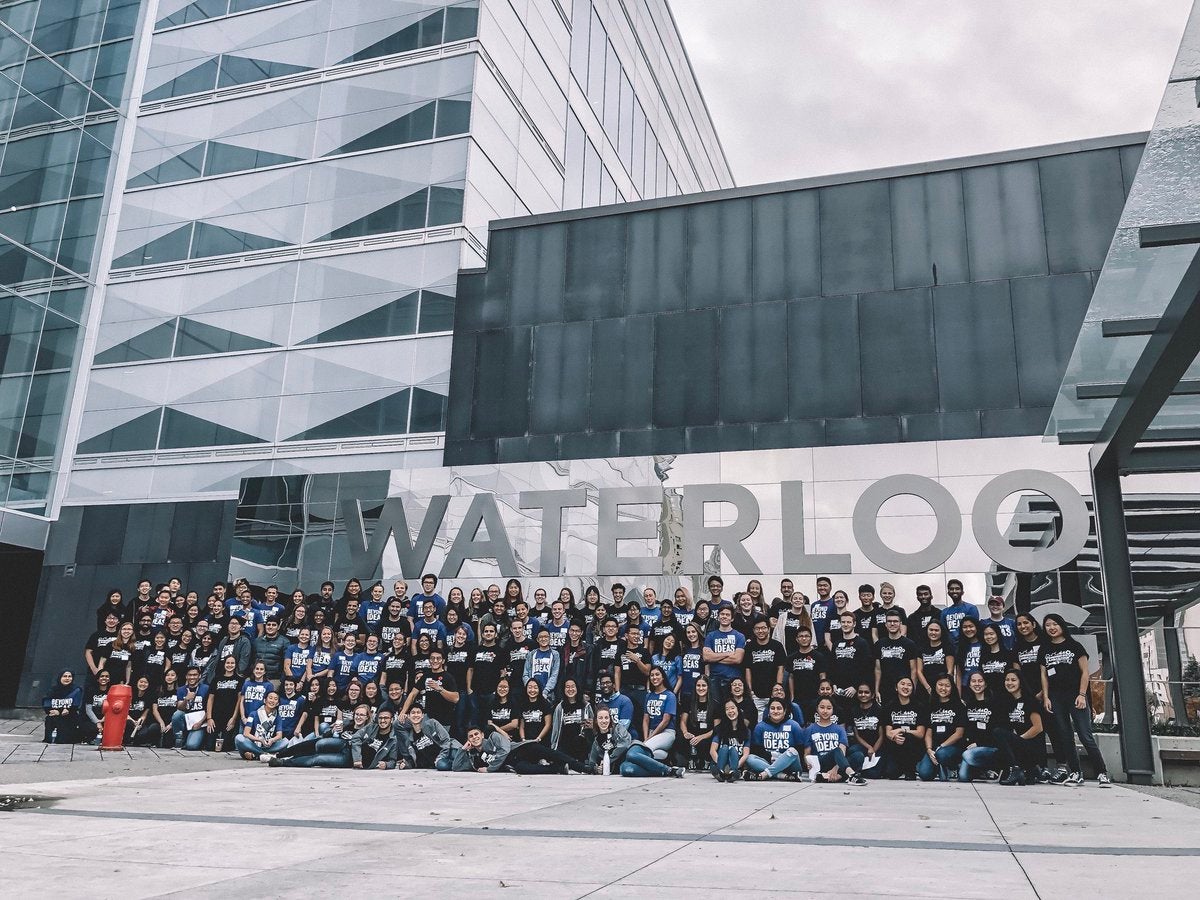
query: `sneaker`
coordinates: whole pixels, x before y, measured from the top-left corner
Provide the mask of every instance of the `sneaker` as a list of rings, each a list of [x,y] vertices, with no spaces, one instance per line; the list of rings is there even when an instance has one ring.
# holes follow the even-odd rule
[[[598,769],[593,763],[587,762],[589,763],[585,763],[584,768],[585,773],[590,775],[594,775],[598,774]]]
[[[714,767],[712,770],[712,774],[715,779],[719,782],[724,782],[726,778],[726,775],[724,771]]]
[[[814,783],[825,783],[826,779],[823,773],[816,774],[814,780],[813,778]]]
[[[1048,769],[1041,767],[1037,771],[1036,780],[1038,784],[1046,784],[1051,783],[1052,776]]]
[[[847,776],[846,781],[848,784],[858,786],[864,786],[867,784],[867,780],[859,773],[854,773]]]
[[[284,762],[277,757],[273,757],[269,762],[269,767],[282,767]]]
[[[740,779],[736,770],[726,770],[724,773],[724,779],[726,783],[734,783]]]
[[[997,771],[993,770],[988,770],[983,776],[986,781],[999,781],[1001,777],[1001,773]]]
[[[1070,775],[1066,769],[1059,768],[1050,778],[1050,783],[1060,785],[1068,782]]]
[[[680,779],[684,778],[685,773],[683,767],[672,767],[668,770],[671,777],[680,778]]]
[[[1058,783],[1068,786],[1079,786],[1083,784],[1084,780],[1081,773],[1077,772],[1071,772],[1065,780]]]
[[[998,783],[1004,786],[1023,786],[1026,782],[1023,774],[1020,769],[1014,768]]]
[[[754,773],[748,767],[742,771],[742,780],[746,781],[750,781],[755,779]]]
[[[259,757],[259,761],[265,763],[269,765],[276,757],[276,755],[271,753],[262,753]]]
[[[1110,777],[1106,772],[1102,772],[1097,776],[1098,786],[1101,788],[1111,788],[1112,784]]]

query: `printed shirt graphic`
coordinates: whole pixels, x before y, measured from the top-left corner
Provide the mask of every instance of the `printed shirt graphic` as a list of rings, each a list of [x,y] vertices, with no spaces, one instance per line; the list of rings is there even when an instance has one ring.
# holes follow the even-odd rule
[[[832,724],[827,726],[816,725],[810,726],[808,733],[809,743],[818,754],[829,753],[848,742],[844,728],[840,725]]]

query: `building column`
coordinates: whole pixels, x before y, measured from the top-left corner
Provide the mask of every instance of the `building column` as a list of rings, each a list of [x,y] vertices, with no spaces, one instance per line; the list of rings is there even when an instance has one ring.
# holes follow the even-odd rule
[[[1183,724],[1187,724],[1186,702],[1183,690],[1183,663],[1178,626],[1179,619],[1173,611],[1163,618],[1164,649],[1166,658],[1169,684],[1168,692],[1175,721]]]
[[[1094,512],[1110,649],[1113,667],[1123,769],[1130,783],[1152,784],[1155,768],[1139,638],[1139,631],[1120,479],[1114,458],[1106,453],[1091,470]]]

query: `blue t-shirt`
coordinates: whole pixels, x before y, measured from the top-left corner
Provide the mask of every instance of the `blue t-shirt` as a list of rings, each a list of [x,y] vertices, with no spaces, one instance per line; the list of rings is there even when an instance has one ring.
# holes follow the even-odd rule
[[[290,662],[293,676],[298,680],[304,677],[305,669],[308,661],[312,655],[311,647],[302,647],[298,644],[291,644],[285,652],[285,661]]]
[[[645,710],[649,720],[649,726],[651,733],[656,729],[666,716],[675,716],[677,708],[676,696],[670,690],[665,690],[659,693],[647,693],[645,700]]]
[[[429,623],[422,618],[415,621],[413,628],[412,640],[418,640],[422,634],[428,634],[435,647],[438,643],[446,644],[447,640],[447,634],[444,624],[439,620]]]
[[[669,659],[659,654],[654,654],[651,661],[653,666],[657,666],[663,669],[666,679],[667,686],[672,689],[682,673],[682,663],[679,656]]]
[[[378,680],[380,673],[384,654],[362,652],[357,655],[357,661],[355,665],[355,674],[363,685],[369,682]]]
[[[415,622],[423,617],[422,607],[425,600],[432,600],[435,605],[435,614],[440,617],[444,612],[446,608],[446,601],[439,594],[435,593],[431,595],[417,594],[410,599],[408,615]]]
[[[339,651],[333,655],[331,666],[333,671],[333,677],[340,690],[344,691],[356,673],[359,658],[360,654],[356,652],[347,654],[343,651]]]
[[[718,653],[730,653],[740,649],[744,649],[746,643],[745,638],[739,631],[733,630],[726,632],[718,630],[709,633],[705,638],[705,647]],[[727,679],[732,679],[741,675],[743,670],[740,666],[723,663],[710,663],[710,674]]]
[[[957,644],[959,632],[959,627],[963,618],[968,616],[978,619],[979,612],[977,607],[973,604],[962,602],[949,606],[941,611],[941,622],[951,641]]]
[[[632,701],[626,696],[620,693],[616,693],[607,700],[607,704],[613,716],[623,725],[627,728],[630,726],[633,714],[633,708]]]
[[[282,695],[280,699],[280,704],[277,711],[279,729],[286,738],[291,738],[294,734],[298,720],[306,705],[306,698],[298,694],[289,699]]]
[[[981,627],[990,623],[998,628],[1001,634],[1001,643],[1005,650],[1011,650],[1015,645],[1016,632],[1015,627],[1015,620],[1004,616],[1001,620],[996,620],[989,618],[982,620]]]
[[[696,683],[703,673],[702,647],[684,649],[679,659],[683,678],[681,686],[681,694],[686,695],[694,694]]]
[[[807,735],[808,743],[817,755],[821,755],[838,749],[840,745],[848,745],[847,735],[843,725],[833,723],[826,726],[815,724],[809,726]]]
[[[652,627],[661,617],[661,606],[656,606],[652,608],[642,607],[641,612],[641,619]]]
[[[761,722],[755,726],[752,743],[756,745],[761,745],[768,753],[773,762],[789,749],[794,747],[799,752],[805,745],[804,729],[794,721],[786,719],[783,723],[775,724],[768,722]]]
[[[252,679],[248,679],[243,683],[241,693],[244,713],[247,718],[251,718],[263,704],[266,694],[275,689],[271,681],[256,681]]]
[[[814,644],[822,646],[831,621],[836,614],[836,603],[831,599],[825,601],[817,600],[810,605],[810,616],[812,620],[814,635]]]
[[[205,709],[205,704],[209,689],[209,685],[202,682],[195,689],[195,696],[184,711],[189,712],[201,711]],[[183,701],[192,690],[184,684],[176,689],[176,695],[177,701]]]
[[[325,673],[330,669],[335,651],[320,647],[314,647],[311,652],[311,663],[312,673],[314,677]]]
[[[536,640],[537,631],[545,630],[550,633],[550,645],[552,649],[559,650],[564,647],[567,641],[570,622],[566,618],[561,625],[555,625],[552,620],[539,625],[534,635]]]
[[[382,601],[377,603],[372,600],[368,600],[362,607],[358,616],[367,627],[369,631],[373,631],[381,618],[386,606],[386,601]]]

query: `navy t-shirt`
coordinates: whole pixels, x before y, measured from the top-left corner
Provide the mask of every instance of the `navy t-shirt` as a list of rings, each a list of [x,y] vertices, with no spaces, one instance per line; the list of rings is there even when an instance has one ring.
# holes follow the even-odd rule
[[[737,629],[726,632],[716,630],[708,634],[705,638],[705,647],[717,653],[732,653],[739,649],[744,649],[746,644],[745,637]],[[723,679],[732,679],[740,676],[742,672],[738,666],[724,663],[710,663],[710,673]]]

